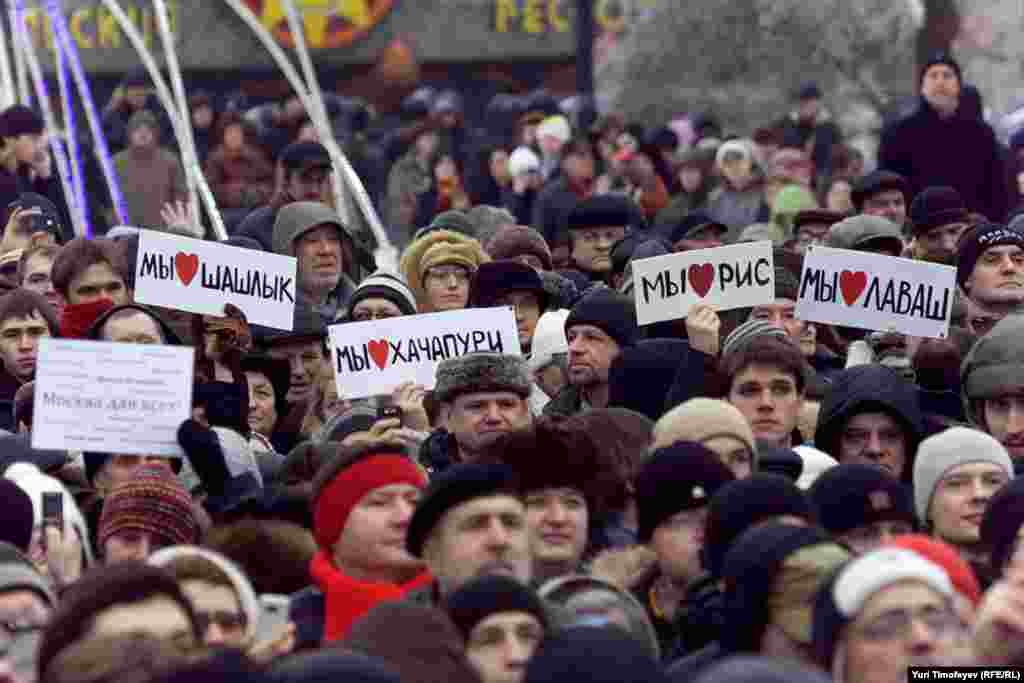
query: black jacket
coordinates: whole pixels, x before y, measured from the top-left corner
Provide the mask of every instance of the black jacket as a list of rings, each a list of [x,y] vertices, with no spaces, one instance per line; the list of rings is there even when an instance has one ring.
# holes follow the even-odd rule
[[[544,416],[558,418],[573,416],[581,412],[583,405],[582,394],[578,388],[569,384],[564,387],[561,392],[550,401],[545,407],[543,411]]]
[[[568,215],[580,200],[569,186],[568,181],[565,177],[560,177],[545,185],[538,194],[533,205],[532,227],[542,234],[550,247],[554,248],[568,243],[568,232],[565,226]]]
[[[1002,221],[1008,209],[1008,192],[1001,148],[991,127],[983,121],[959,111],[951,119],[942,119],[922,97],[917,109],[908,116],[897,121],[883,131],[879,151],[879,167],[903,175],[909,182],[912,196],[929,186],[950,185],[959,191],[970,210],[981,213],[993,221]]]
[[[892,370],[884,366],[871,364],[855,366],[835,375],[830,389],[821,405],[813,446],[838,459],[840,438],[848,419],[857,414],[868,412],[883,412],[897,419],[904,427],[908,436],[908,459],[905,465],[903,479],[909,482],[913,469],[913,459],[919,443],[925,435],[924,421],[916,387]]]

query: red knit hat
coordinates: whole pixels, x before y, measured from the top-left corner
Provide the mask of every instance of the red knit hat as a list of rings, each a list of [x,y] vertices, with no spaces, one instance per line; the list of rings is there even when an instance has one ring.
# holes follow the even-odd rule
[[[906,534],[893,537],[886,545],[899,547],[916,553],[927,560],[941,567],[947,574],[955,590],[977,607],[981,598],[981,592],[980,585],[972,569],[956,550],[947,544],[922,534]]]
[[[146,464],[133,469],[130,480],[116,486],[104,501],[98,529],[98,541],[101,549],[109,537],[128,529],[146,531],[159,537],[168,545],[183,545],[196,543],[199,535],[199,525],[193,510],[193,499],[169,469],[162,464]]]

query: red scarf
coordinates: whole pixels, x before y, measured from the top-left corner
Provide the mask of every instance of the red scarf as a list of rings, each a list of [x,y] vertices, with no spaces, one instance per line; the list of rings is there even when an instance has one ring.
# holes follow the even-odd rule
[[[405,584],[380,583],[359,581],[344,574],[337,569],[326,551],[320,549],[310,562],[310,574],[325,596],[325,612],[323,642],[337,641],[345,637],[354,622],[379,603],[401,599],[407,592],[428,584],[433,580],[427,570]]]
[[[94,322],[110,309],[114,307],[114,302],[108,298],[103,298],[92,302],[81,304],[66,305],[63,310],[59,325],[61,338],[84,338]]]

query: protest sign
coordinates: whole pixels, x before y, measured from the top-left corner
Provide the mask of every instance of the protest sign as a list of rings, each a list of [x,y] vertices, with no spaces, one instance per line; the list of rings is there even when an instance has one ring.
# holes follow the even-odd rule
[[[430,389],[434,387],[436,366],[443,360],[476,352],[488,352],[521,355],[515,318],[510,306],[442,312],[330,326],[331,358],[334,369],[339,398],[350,399],[390,393],[401,383],[414,382]]]
[[[225,304],[230,303],[238,307],[245,315],[249,323],[289,331],[293,329],[297,267],[295,258],[148,230],[141,230],[136,270],[135,302],[166,307],[206,315],[223,316]]]
[[[631,266],[635,293],[638,323],[642,325],[663,321],[684,318],[692,307],[698,304],[708,304],[716,310],[724,310],[768,304],[774,300],[774,267],[771,241],[763,241],[707,249],[695,250],[633,261]]]
[[[921,337],[943,338],[947,336],[956,287],[956,268],[949,266],[871,253],[814,246],[806,253],[795,315],[802,320],[871,330],[895,332]]]
[[[177,431],[182,422],[191,417],[194,351],[191,347],[101,342],[45,338],[40,340],[34,395],[34,423],[39,427],[32,430],[31,446],[35,449],[94,451],[103,453],[172,456],[185,455],[177,442]]]

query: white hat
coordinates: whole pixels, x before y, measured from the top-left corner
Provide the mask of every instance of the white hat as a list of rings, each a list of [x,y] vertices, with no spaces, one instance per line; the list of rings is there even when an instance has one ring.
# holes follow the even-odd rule
[[[803,468],[796,484],[802,490],[807,490],[822,473],[838,465],[836,460],[824,452],[810,446],[797,446],[793,448],[803,462]]]
[[[839,614],[851,620],[872,596],[882,589],[904,580],[919,580],[945,596],[952,597],[953,589],[948,575],[942,568],[913,551],[900,548],[884,547],[865,554],[851,561],[838,575],[832,590],[832,597]]]
[[[508,170],[510,175],[514,177],[530,172],[536,172],[540,170],[540,160],[536,153],[528,147],[520,146],[515,149],[509,157],[508,162]]]
[[[548,311],[541,315],[535,328],[529,361],[529,370],[535,373],[551,363],[555,354],[568,353],[568,344],[565,332],[565,322],[570,312],[564,308],[560,310]]]
[[[71,494],[59,480],[44,473],[33,463],[20,462],[9,465],[3,476],[14,483],[27,493],[32,502],[34,522],[34,526],[39,527],[43,524],[43,493],[60,493],[63,507],[62,512],[64,523],[63,533],[67,538],[72,529],[78,534],[85,559],[86,567],[91,566],[94,560],[88,528],[85,519]]]
[[[546,118],[539,124],[536,130],[536,134],[538,139],[545,137],[554,137],[563,143],[568,142],[572,134],[570,123],[566,117],[561,115],[554,115]]]
[[[927,522],[930,503],[940,481],[948,471],[958,466],[970,463],[985,462],[1001,467],[1012,480],[1014,476],[1014,468],[1007,451],[1001,443],[987,433],[964,427],[952,427],[921,442],[915,459],[912,478],[915,508],[919,521]]]
[[[747,141],[742,139],[734,139],[723,143],[717,148],[715,164],[720,167],[726,155],[731,152],[736,152],[742,155],[746,159],[752,159],[753,156],[751,148]]]

